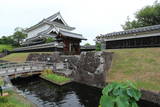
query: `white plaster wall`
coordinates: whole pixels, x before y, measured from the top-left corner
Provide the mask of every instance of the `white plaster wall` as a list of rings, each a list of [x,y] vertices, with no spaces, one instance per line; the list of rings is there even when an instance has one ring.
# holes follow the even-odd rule
[[[39,33],[43,31],[48,29],[50,26],[51,25],[44,24],[46,25],[39,26],[39,27],[35,29],[30,31],[29,33],[28,31],[28,38],[34,37],[35,36]]]

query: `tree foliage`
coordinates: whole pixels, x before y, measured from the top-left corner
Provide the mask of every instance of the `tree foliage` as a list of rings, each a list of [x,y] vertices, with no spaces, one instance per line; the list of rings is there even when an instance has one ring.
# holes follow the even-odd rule
[[[49,38],[45,38],[45,43],[55,42],[54,41],[56,40],[52,37],[47,37]]]
[[[23,29],[18,27],[15,29],[14,35],[13,33],[12,37],[13,35],[14,45],[19,46],[20,46],[21,42],[27,37],[27,34],[23,33]]]
[[[85,43],[84,46],[90,46],[90,43]]]
[[[10,45],[14,43],[14,41],[12,37],[13,36],[2,36],[0,39],[0,44],[10,44]]]
[[[125,82],[119,83],[116,82],[112,83],[108,85],[103,89],[102,93],[103,95],[101,97],[100,102],[100,106],[98,107],[138,107],[137,103],[135,102],[140,100],[141,95],[140,91],[136,88],[134,84],[130,82]]]
[[[122,24],[122,26],[124,30],[136,28],[140,27],[149,26],[153,25],[160,24],[160,3],[157,1],[155,1],[153,5],[150,5],[146,6],[135,13],[135,19],[131,21],[130,20],[128,16],[127,20],[123,26]]]
[[[14,30],[16,31],[12,34],[14,35],[6,36],[2,36],[0,39],[0,44],[8,44],[14,46],[20,46],[20,44],[27,36],[24,32],[23,34],[24,30],[22,28],[18,27]]]
[[[101,51],[101,43],[98,43],[97,41],[96,46],[96,51]]]

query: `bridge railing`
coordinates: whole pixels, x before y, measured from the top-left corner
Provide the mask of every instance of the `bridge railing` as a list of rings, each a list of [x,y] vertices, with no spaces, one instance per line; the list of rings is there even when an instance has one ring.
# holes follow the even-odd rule
[[[28,72],[36,71],[37,69],[37,71],[42,70],[49,68],[53,69],[54,67],[53,63],[45,62],[40,62],[30,61],[26,61],[28,62],[18,63],[1,63],[0,66],[0,75],[4,75],[5,73],[5,75],[9,74],[13,73],[11,74],[15,73]]]
[[[13,63],[15,62],[11,63],[0,63],[0,68],[7,67],[18,66],[22,66],[35,65],[53,65],[53,63],[43,62],[42,62],[28,61],[27,62],[19,63]]]

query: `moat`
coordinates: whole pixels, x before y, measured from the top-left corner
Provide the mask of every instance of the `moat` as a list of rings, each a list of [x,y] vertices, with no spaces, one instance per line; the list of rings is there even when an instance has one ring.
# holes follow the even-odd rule
[[[38,105],[38,107],[98,107],[99,101],[101,94],[101,90],[97,88],[90,87],[85,85],[75,83],[71,83],[63,86],[58,86],[51,83],[43,80],[36,76],[32,77],[26,78],[21,78],[14,80],[12,80],[13,83],[26,97],[34,103]]]
[[[28,99],[40,107],[98,107],[101,94],[101,89],[96,88],[87,86],[82,84],[75,83],[71,83],[63,86],[58,86],[46,81],[41,79],[37,76],[33,76],[31,77],[23,78],[19,78],[12,80],[13,85],[17,87],[20,92],[28,98],[26,99]],[[140,107],[159,107],[158,105],[148,102],[144,101],[140,101],[139,104]]]

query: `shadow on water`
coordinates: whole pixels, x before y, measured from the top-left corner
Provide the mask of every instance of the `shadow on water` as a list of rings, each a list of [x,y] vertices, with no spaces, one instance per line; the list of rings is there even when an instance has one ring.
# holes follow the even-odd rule
[[[23,92],[25,96],[36,104],[41,107],[98,107],[99,101],[101,94],[101,90],[97,88],[90,87],[85,85],[75,83],[71,83],[63,86],[61,87],[48,82],[41,79],[39,77],[33,76],[34,77],[24,78],[20,78],[12,80],[12,82],[19,90]]]
[[[25,96],[36,104],[40,107],[98,107],[101,94],[101,89],[96,88],[76,83],[72,83],[62,86],[58,86],[51,83],[43,80],[36,76],[32,76],[32,77],[23,78],[19,78],[12,80],[12,82]],[[149,102],[143,101],[141,100],[139,103],[140,107],[160,107],[157,105]]]

